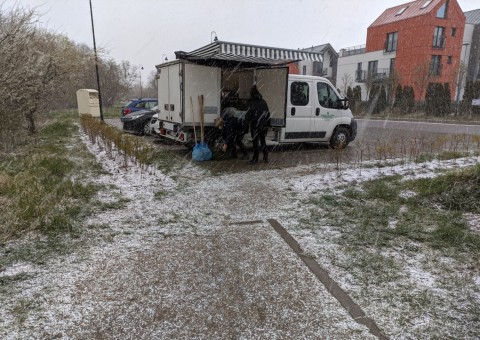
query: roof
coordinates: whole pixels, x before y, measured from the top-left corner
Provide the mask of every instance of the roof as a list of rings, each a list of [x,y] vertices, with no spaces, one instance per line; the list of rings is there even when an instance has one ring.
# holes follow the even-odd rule
[[[331,45],[330,43],[325,43],[327,44],[323,44],[302,49],[302,51],[306,51],[319,53],[323,55],[323,53],[324,53],[328,50],[333,54],[337,55],[338,57],[338,53],[335,50]]]
[[[184,59],[196,62],[208,62],[212,63],[219,62],[231,62],[253,64],[276,65],[280,65],[303,60],[322,61],[321,54],[314,52],[263,46],[250,45],[238,43],[221,41],[217,41],[191,52],[175,51],[176,59]]]
[[[410,2],[390,8],[386,9],[369,27],[373,27],[400,21],[411,18],[424,15],[431,12],[442,0],[433,0],[426,6],[424,6],[428,0],[418,0],[416,1]]]
[[[474,10],[466,12],[464,14],[466,17],[466,24],[471,24],[476,25],[480,24],[480,9],[476,9],[478,10]]]

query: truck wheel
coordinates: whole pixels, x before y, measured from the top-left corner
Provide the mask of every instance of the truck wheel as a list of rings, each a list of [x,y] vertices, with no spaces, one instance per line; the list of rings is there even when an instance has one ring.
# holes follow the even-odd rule
[[[330,140],[330,146],[334,149],[341,149],[346,148],[350,140],[350,136],[349,131],[347,128],[343,127],[337,127],[334,131]]]

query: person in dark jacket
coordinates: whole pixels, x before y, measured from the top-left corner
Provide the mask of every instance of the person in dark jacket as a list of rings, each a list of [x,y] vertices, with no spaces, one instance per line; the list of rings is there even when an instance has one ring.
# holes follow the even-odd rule
[[[268,163],[268,149],[266,145],[265,137],[268,128],[270,115],[268,106],[256,86],[255,84],[250,91],[250,99],[248,103],[248,107],[245,118],[245,123],[250,129],[253,145],[253,158],[247,163],[254,164],[258,162],[259,152],[259,143],[262,149],[264,163]]]
[[[248,158],[248,154],[245,146],[242,141],[245,134],[244,121],[245,120],[235,117],[234,112],[232,108],[227,108],[223,116],[223,121],[219,125],[223,125],[222,130],[222,136],[224,140],[223,151],[228,153],[232,158],[238,158],[237,153],[237,145],[243,153],[243,158]]]

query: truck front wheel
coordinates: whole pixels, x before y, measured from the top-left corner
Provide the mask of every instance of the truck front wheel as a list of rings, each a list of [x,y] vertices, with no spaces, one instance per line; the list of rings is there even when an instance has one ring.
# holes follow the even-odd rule
[[[330,146],[334,149],[341,149],[346,148],[350,140],[350,135],[349,131],[346,127],[338,126],[334,131],[330,140]]]

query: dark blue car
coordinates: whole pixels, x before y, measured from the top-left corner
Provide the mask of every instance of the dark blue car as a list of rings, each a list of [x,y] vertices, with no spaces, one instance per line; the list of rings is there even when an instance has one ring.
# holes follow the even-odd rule
[[[124,116],[132,112],[138,111],[141,110],[150,110],[154,107],[157,106],[158,100],[154,98],[142,98],[140,99],[134,99],[132,100],[127,104],[121,108],[121,116]]]

